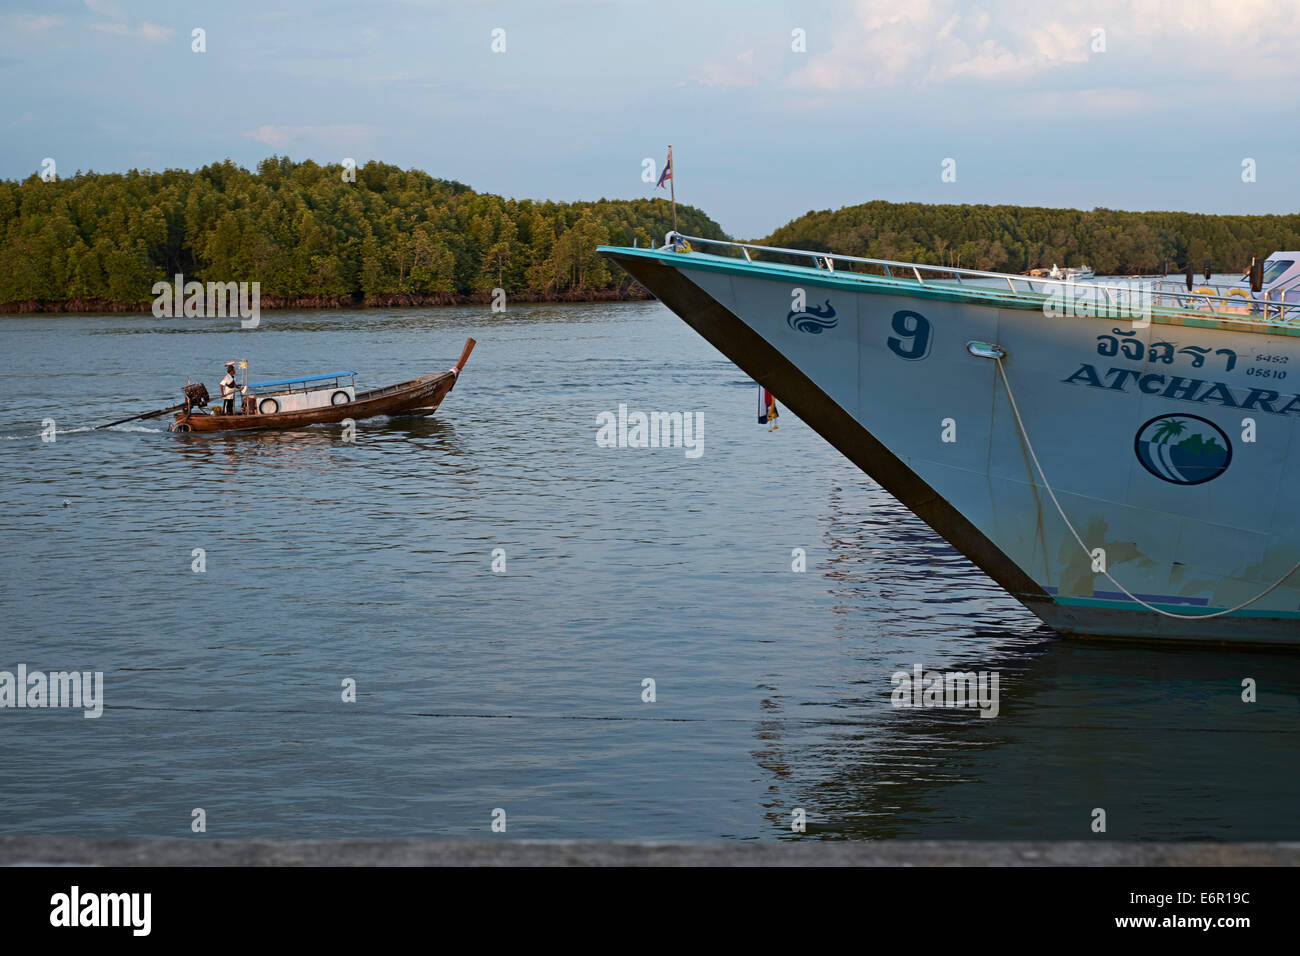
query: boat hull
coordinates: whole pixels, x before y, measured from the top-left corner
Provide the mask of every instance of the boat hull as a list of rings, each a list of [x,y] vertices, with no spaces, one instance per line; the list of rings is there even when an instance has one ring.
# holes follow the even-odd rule
[[[435,411],[457,380],[457,372],[449,371],[358,394],[355,400],[346,404],[270,414],[251,414],[177,413],[169,428],[173,431],[196,432],[290,429],[320,424],[338,423],[349,419],[356,421],[383,415],[430,414]]]
[[[1300,399],[1284,413],[1300,386],[1300,338],[1277,330],[1240,330],[1210,320],[1202,327],[1159,319],[1148,327],[1088,316],[1048,318],[1040,308],[989,305],[978,296],[835,275],[827,271],[763,265],[708,255],[605,248],[601,252],[632,274],[683,319],[1051,627],[1070,635],[1300,646],[1300,572],[1300,530],[1284,476],[1300,474]],[[1017,422],[996,362],[970,354],[969,342],[995,343],[1007,353],[1002,363],[1023,423]],[[1116,580],[1155,611],[1127,597],[1097,569],[1098,557]],[[1061,507],[1058,511],[1028,452],[1031,444]],[[1281,379],[1261,376],[1290,366],[1298,380],[1289,391]],[[1257,596],[1285,579],[1245,609],[1211,617]],[[1175,445],[1176,427],[1198,435]],[[1073,540],[1062,511],[1088,547]],[[1245,438],[1245,419],[1254,419],[1253,441]],[[801,312],[791,306],[798,292],[807,300]]]

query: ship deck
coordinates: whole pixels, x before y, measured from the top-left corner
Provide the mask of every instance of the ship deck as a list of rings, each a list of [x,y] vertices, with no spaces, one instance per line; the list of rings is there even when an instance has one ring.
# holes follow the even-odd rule
[[[650,259],[673,268],[718,272],[786,281],[805,287],[831,288],[869,294],[897,294],[915,298],[953,301],[1069,317],[1128,321],[1135,315],[1156,324],[1272,335],[1300,336],[1300,303],[1284,303],[1205,294],[1156,291],[1132,281],[1116,279],[1082,282],[841,255],[682,236],[693,246],[719,247],[725,254],[704,251],[602,246],[597,251],[607,255]],[[781,260],[801,257],[813,261],[812,266]]]

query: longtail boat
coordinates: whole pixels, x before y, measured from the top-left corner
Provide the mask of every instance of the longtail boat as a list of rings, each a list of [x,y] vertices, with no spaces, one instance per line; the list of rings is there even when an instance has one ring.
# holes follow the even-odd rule
[[[597,252],[619,265],[800,418],[1054,630],[1084,636],[1300,646],[1300,512],[1293,498],[1300,460],[1300,252],[1277,252],[1252,274],[1250,289],[1180,288],[1109,280],[1086,283],[671,235],[661,249],[601,246]]]
[[[204,410],[208,393],[203,386],[188,386],[183,391],[187,399],[184,409],[176,413],[168,429],[174,432],[202,432],[246,430],[288,429],[382,416],[433,414],[455,385],[476,342],[469,338],[456,364],[450,370],[359,393],[353,383],[356,372],[340,372],[244,385],[240,411],[225,415],[219,410]],[[198,407],[193,399],[195,395],[201,396]]]

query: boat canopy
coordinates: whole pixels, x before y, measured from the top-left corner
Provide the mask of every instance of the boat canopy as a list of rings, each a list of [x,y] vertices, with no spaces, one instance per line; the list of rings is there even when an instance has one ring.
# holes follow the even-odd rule
[[[337,372],[298,378],[252,383],[246,387],[251,388],[259,388],[291,385],[311,382],[333,380],[345,377],[354,376],[359,373],[352,371],[340,371]]]
[[[1292,251],[1275,251],[1265,261],[1263,267],[1262,282],[1266,291],[1293,291],[1300,280],[1300,252]]]

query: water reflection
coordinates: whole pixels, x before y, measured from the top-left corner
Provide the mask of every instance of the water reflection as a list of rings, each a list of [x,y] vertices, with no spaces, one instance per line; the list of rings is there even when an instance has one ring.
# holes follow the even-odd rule
[[[340,461],[333,453],[368,444],[383,446],[403,442],[410,442],[433,448],[442,454],[458,456],[466,454],[464,443],[458,440],[455,424],[436,415],[381,416],[356,422],[352,440],[344,439],[345,426],[341,424],[314,425],[296,429],[174,433],[169,448],[184,457],[202,463],[211,463],[217,454],[248,472],[254,463],[274,468],[296,468],[308,465],[331,464]]]
[[[987,578],[887,495],[862,493],[838,483],[830,489],[823,517],[827,589],[832,599],[838,660],[829,660],[820,699],[784,692],[780,674],[761,686],[763,716],[754,722],[752,758],[767,780],[763,807],[775,834],[791,838],[790,809],[799,805],[808,812],[808,833],[830,838],[1271,840],[1300,838],[1300,743],[1300,660],[1293,653],[1062,640],[998,590]],[[891,675],[919,664],[926,671],[990,671],[999,674],[999,716],[983,719],[976,709],[894,708]],[[1090,830],[1096,807],[1106,811],[1106,833]],[[1258,688],[1255,702],[1242,701],[1244,679]]]
[[[218,476],[224,478],[243,477],[258,481],[267,479],[263,469],[323,469],[332,462],[330,452],[342,443],[342,425],[325,425],[295,430],[223,432],[171,434],[172,441],[164,448],[199,468],[219,468]]]
[[[372,424],[375,430],[385,435],[412,441],[428,442],[440,452],[457,455],[466,454],[465,444],[457,438],[457,425],[448,417],[434,416],[403,416],[375,419]]]
[[[829,836],[975,839],[1292,840],[1299,837],[1300,773],[1295,733],[1300,714],[1300,661],[1283,654],[1129,647],[1074,641],[1046,641],[1038,653],[971,662],[970,666],[1000,670],[1000,716],[984,720],[973,710],[897,709],[890,706],[888,673],[878,669],[862,696],[840,702],[860,719],[830,742],[792,747],[786,758],[801,778],[817,778],[798,795],[810,808],[810,831]],[[1255,676],[1261,690],[1256,703],[1242,702],[1242,678]],[[1090,826],[1094,808],[1106,810],[1107,833],[1093,835]],[[997,636],[972,631],[970,638],[986,641]]]

